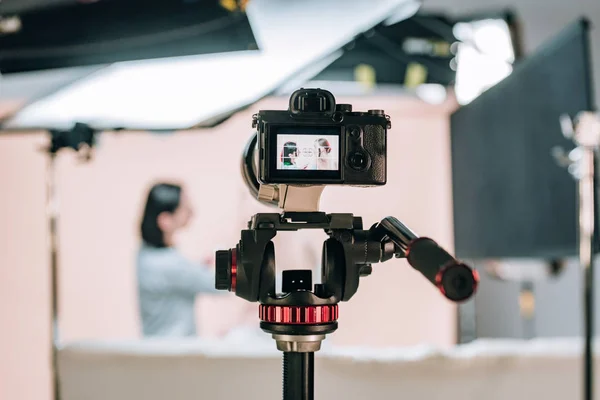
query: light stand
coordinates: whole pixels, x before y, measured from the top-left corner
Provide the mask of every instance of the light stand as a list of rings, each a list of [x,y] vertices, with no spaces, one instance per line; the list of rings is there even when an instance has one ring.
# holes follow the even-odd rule
[[[46,182],[47,184],[47,213],[49,224],[50,268],[51,280],[51,289],[50,293],[51,301],[51,368],[52,390],[52,399],[56,400],[60,400],[58,375],[57,346],[59,341],[58,318],[58,284],[57,280],[58,262],[58,232],[57,228],[58,220],[57,194],[55,189],[56,183],[56,167],[55,162],[56,156],[55,152],[48,151],[48,162]]]
[[[593,258],[596,248],[596,220],[598,216],[596,186],[596,168],[598,164],[598,152],[600,145],[600,115],[590,112],[583,112],[577,117],[574,130],[572,122],[568,116],[562,116],[561,121],[564,137],[573,140],[577,147],[569,153],[567,157],[562,156],[563,164],[568,166],[569,171],[578,182],[578,190],[579,260],[584,273],[584,316],[585,334],[584,357],[584,400],[593,400],[593,352],[594,318],[593,306],[594,296],[594,271]]]
[[[78,152],[81,160],[88,161],[91,155],[90,151],[94,143],[94,130],[84,124],[77,123],[71,131],[50,130],[50,145],[42,150],[48,154],[48,161],[46,182],[47,188],[47,215],[49,226],[50,265],[51,285],[50,295],[51,311],[51,364],[52,400],[60,400],[60,388],[58,374],[58,345],[60,341],[59,321],[58,282],[58,265],[59,243],[58,226],[59,214],[56,175],[56,158],[59,151],[65,148],[70,148]]]

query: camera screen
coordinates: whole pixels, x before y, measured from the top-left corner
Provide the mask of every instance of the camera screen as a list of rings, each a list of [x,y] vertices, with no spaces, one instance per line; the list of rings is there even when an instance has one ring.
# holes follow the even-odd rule
[[[277,152],[278,156],[277,165],[278,170],[330,171],[339,171],[339,135],[323,134],[309,134],[303,133],[299,134],[289,133],[277,135]]]
[[[342,179],[343,166],[341,166],[343,141],[341,137],[341,128],[337,126],[275,126],[269,127],[267,172],[268,180],[272,183],[281,183],[285,182],[298,183],[336,182]]]

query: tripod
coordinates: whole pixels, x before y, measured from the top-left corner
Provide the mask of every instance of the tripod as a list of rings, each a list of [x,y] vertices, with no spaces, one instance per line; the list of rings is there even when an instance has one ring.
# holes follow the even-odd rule
[[[338,302],[350,300],[357,290],[360,278],[370,275],[373,271],[372,264],[386,261],[394,257],[404,257],[449,299],[456,302],[466,300],[475,292],[478,281],[477,272],[458,261],[429,238],[419,237],[394,217],[387,217],[365,231],[361,217],[343,213],[329,214],[312,210],[318,209],[318,200],[323,187],[295,187],[282,185],[275,190],[270,188],[258,195],[262,200],[277,192],[281,192],[283,213],[260,213],[253,216],[235,248],[216,252],[216,288],[233,292],[247,301],[259,303],[260,329],[272,335],[278,349],[283,352],[283,400],[312,400],[314,396],[314,353],[319,350],[326,335],[334,332],[338,326]],[[275,293],[276,269],[273,239],[279,231],[296,231],[300,229],[323,229],[329,237],[323,244],[321,282],[313,285],[311,270],[291,270],[282,272],[282,293]]]
[[[58,282],[59,260],[58,219],[59,221],[58,198],[56,186],[56,158],[59,151],[66,148],[70,148],[79,152],[81,159],[86,161],[90,159],[90,151],[94,143],[94,137],[95,131],[86,125],[78,123],[70,131],[50,130],[50,145],[42,150],[48,154],[47,183],[47,210],[49,231],[51,288],[50,292],[51,316],[51,363],[52,399],[60,400],[60,388],[58,374],[58,364],[57,351],[60,340],[59,323]]]

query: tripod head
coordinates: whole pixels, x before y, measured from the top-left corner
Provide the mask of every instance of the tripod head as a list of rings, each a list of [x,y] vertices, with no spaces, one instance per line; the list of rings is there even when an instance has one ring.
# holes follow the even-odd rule
[[[250,221],[247,229],[242,231],[241,239],[235,248],[216,252],[216,289],[229,290],[247,301],[260,303],[259,310],[260,325],[263,330],[274,335],[280,349],[284,351],[290,340],[278,340],[279,335],[290,336],[324,335],[337,330],[338,302],[349,301],[358,290],[360,278],[370,275],[373,271],[372,264],[386,261],[392,258],[406,258],[410,265],[420,272],[451,301],[463,301],[472,296],[476,289],[478,281],[477,272],[458,261],[429,238],[419,237],[394,217],[387,217],[367,230],[363,229],[362,218],[349,214],[327,214],[323,212],[284,212],[283,214],[273,213],[256,214]],[[329,237],[324,243],[322,254],[321,283],[312,285],[312,270],[298,270],[284,271],[282,275],[282,293],[275,293],[276,271],[274,246],[272,240],[279,231],[295,231],[300,229],[323,229]]]

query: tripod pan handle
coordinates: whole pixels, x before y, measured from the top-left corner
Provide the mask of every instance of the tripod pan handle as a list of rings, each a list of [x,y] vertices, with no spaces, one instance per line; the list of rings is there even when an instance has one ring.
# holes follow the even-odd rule
[[[465,264],[457,260],[440,246],[432,239],[425,237],[420,237],[411,241],[408,245],[406,253],[407,260],[411,266],[421,273],[445,295],[449,300],[460,302],[468,299],[475,293],[479,280],[477,272]]]

